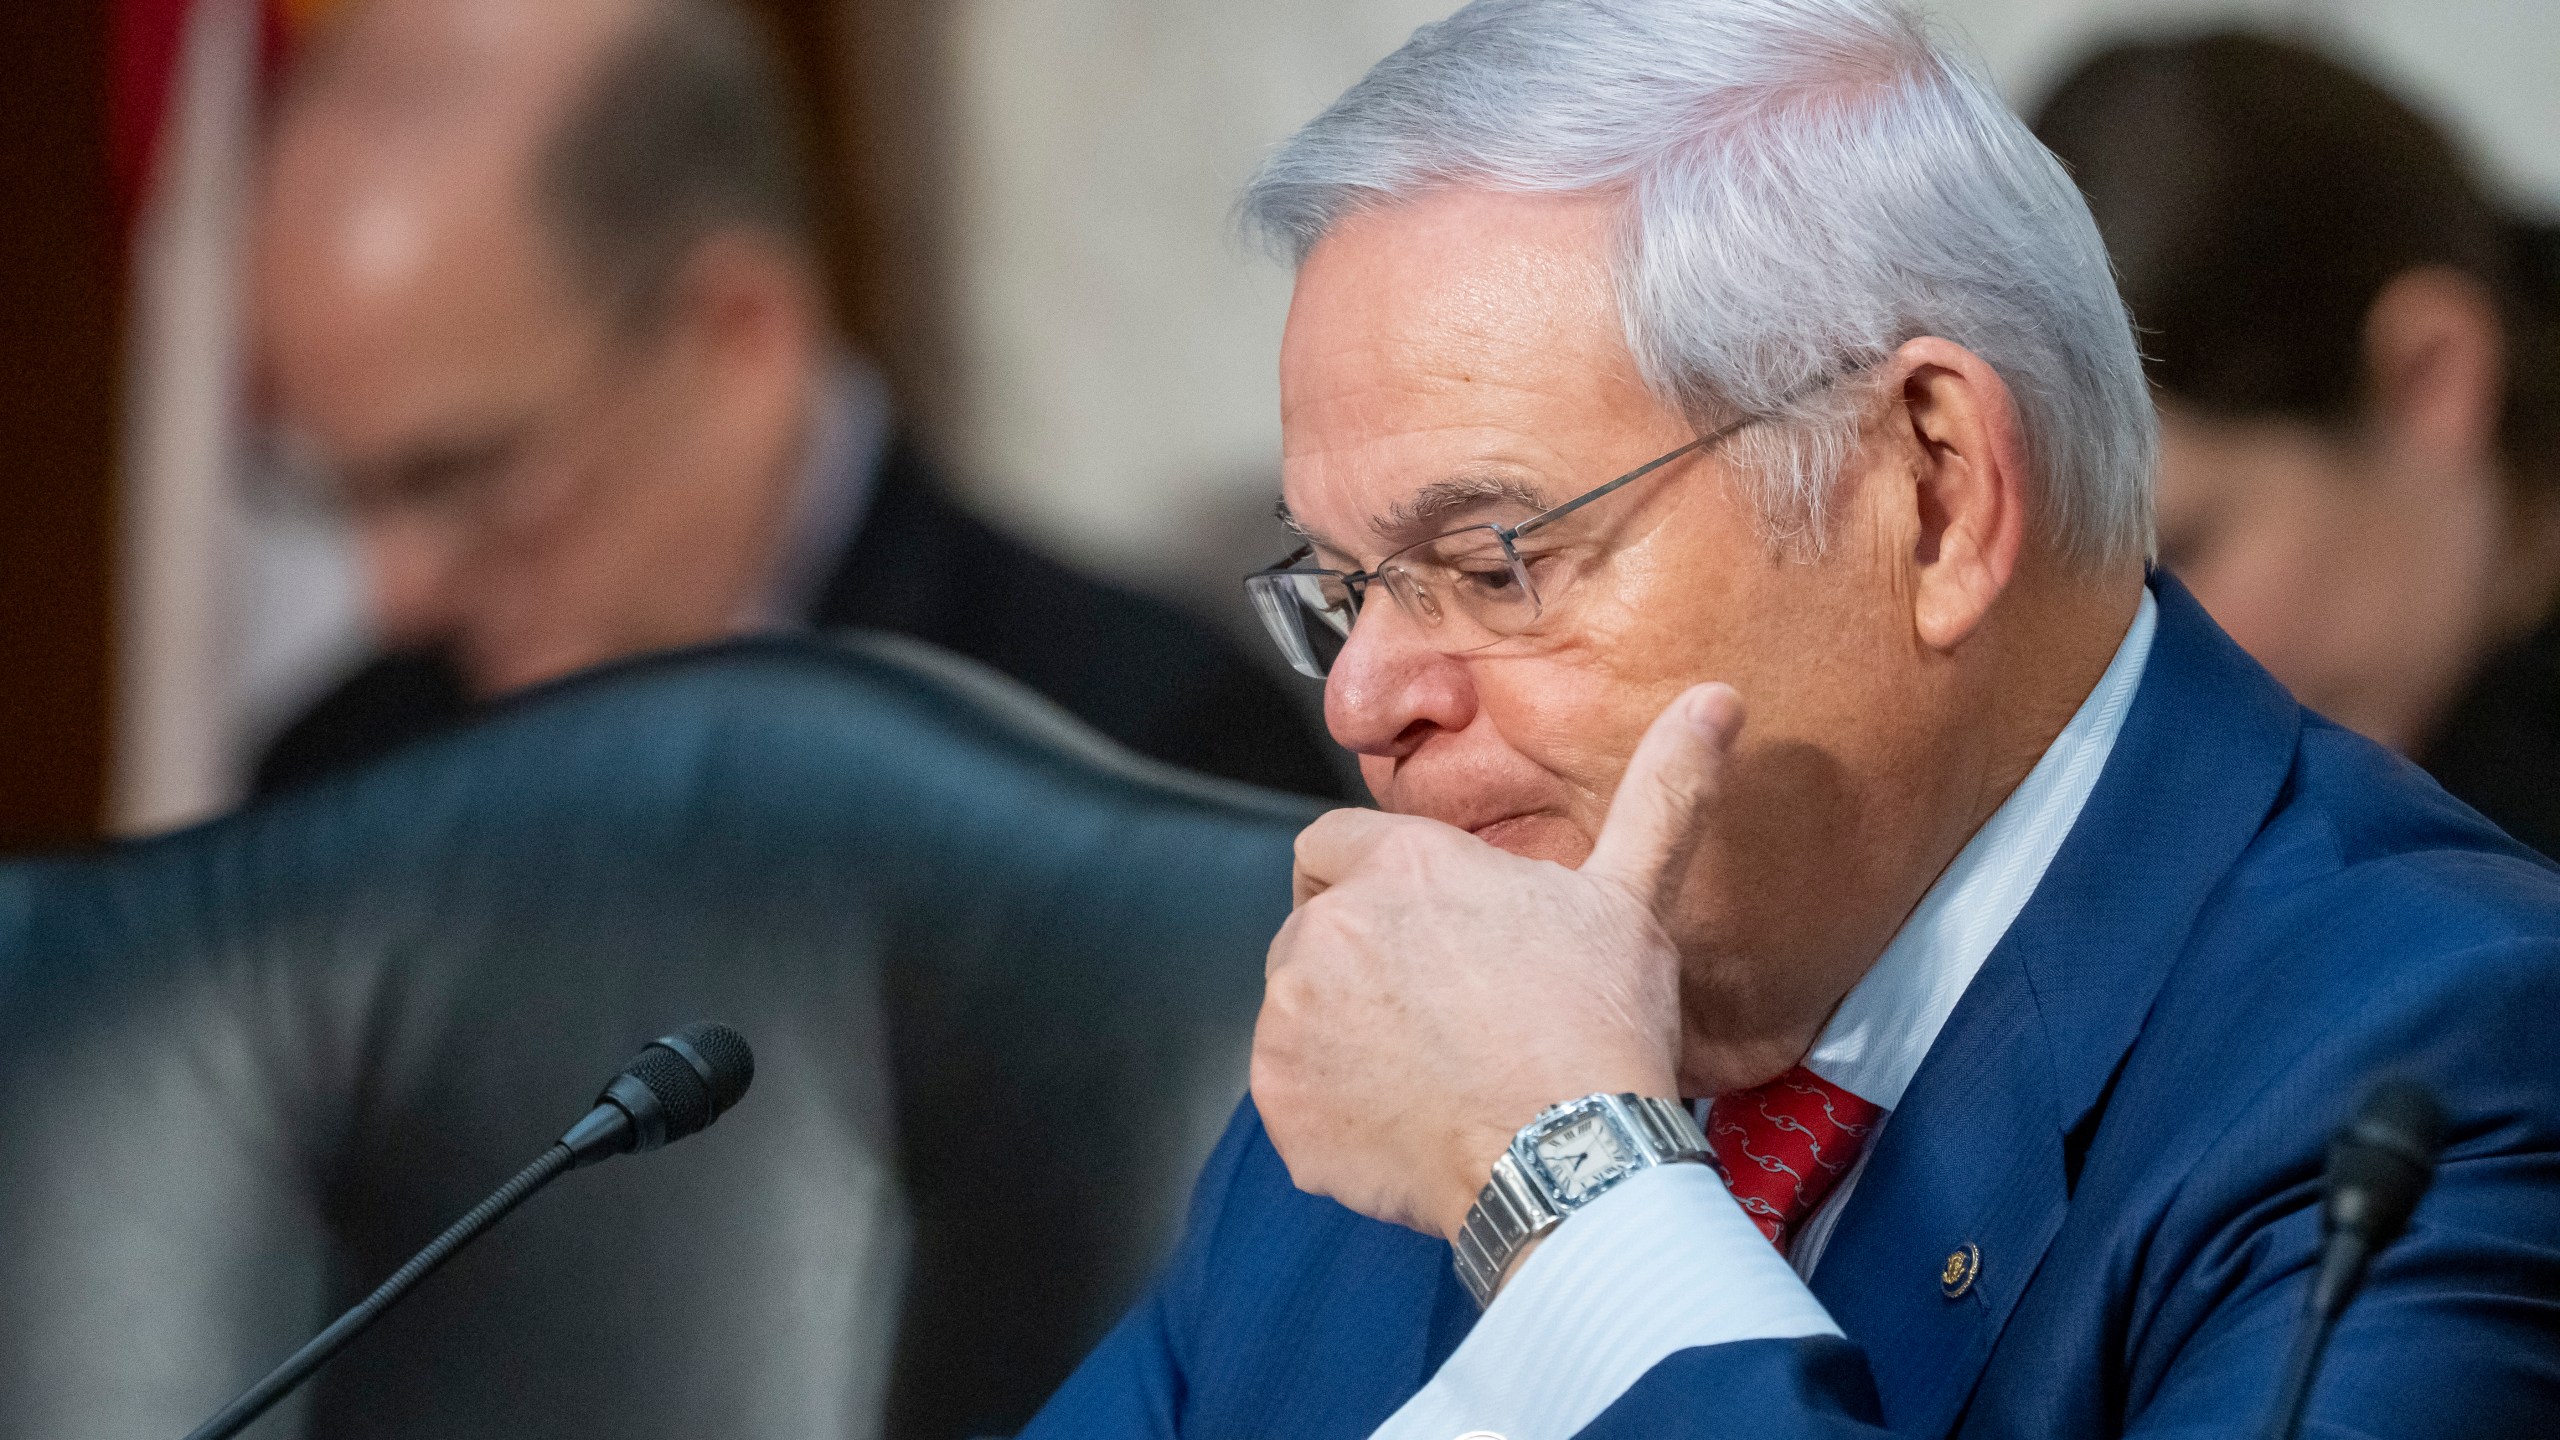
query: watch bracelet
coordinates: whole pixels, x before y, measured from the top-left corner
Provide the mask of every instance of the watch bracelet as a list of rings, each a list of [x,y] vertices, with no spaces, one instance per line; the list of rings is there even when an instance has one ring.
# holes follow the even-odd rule
[[[1453,1248],[1453,1261],[1459,1277],[1481,1308],[1489,1303],[1508,1265],[1529,1240],[1557,1226],[1562,1217],[1528,1179],[1510,1149],[1506,1148],[1468,1215]]]
[[[1560,1111],[1596,1100],[1615,1101],[1612,1111],[1636,1143],[1640,1163],[1572,1206],[1576,1211],[1639,1170],[1666,1164],[1705,1160],[1711,1152],[1692,1112],[1677,1101],[1629,1094],[1577,1097],[1550,1108],[1522,1128],[1494,1165],[1492,1175],[1471,1208],[1453,1247],[1453,1262],[1459,1277],[1480,1306],[1488,1305],[1504,1274],[1523,1246],[1557,1226],[1568,1212],[1555,1206],[1533,1179],[1521,1157],[1531,1135]]]

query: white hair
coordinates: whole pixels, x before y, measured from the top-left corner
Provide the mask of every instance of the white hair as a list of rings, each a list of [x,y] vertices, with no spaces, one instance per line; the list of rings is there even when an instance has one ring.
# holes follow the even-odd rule
[[[2150,555],[2156,422],[2134,337],[2097,229],[2069,176],[1967,61],[1895,0],[1478,0],[1414,36],[1268,158],[1240,201],[1241,220],[1297,264],[1343,219],[1447,188],[1623,195],[1626,209],[1613,266],[1624,335],[1649,387],[1703,427],[1746,414],[1769,420],[1737,434],[1732,455],[1760,482],[1759,512],[1772,537],[1822,545],[1826,495],[1851,450],[1871,392],[1847,377],[1917,336],[1940,336],[1982,356],[2016,396],[2033,472],[2035,533],[2069,559],[2095,565]]]

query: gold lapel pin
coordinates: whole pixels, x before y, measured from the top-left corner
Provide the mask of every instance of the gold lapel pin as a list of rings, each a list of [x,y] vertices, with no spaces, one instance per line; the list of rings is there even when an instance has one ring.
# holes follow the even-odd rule
[[[1972,1288],[1981,1271],[1981,1256],[1978,1246],[1968,1241],[1946,1257],[1939,1276],[1942,1292],[1950,1300],[1961,1298]]]

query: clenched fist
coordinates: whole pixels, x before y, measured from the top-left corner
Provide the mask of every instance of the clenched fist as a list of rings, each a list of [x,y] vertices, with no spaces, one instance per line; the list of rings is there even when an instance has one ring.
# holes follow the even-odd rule
[[[1270,946],[1250,1086],[1268,1133],[1298,1186],[1376,1218],[1452,1239],[1510,1137],[1549,1105],[1598,1091],[1673,1095],[1681,1035],[1679,956],[1664,923],[1742,720],[1741,701],[1729,687],[1709,683],[1683,693],[1652,723],[1632,757],[1590,856],[1579,869],[1513,856],[1445,823],[1361,810],[1331,811],[1302,833],[1296,845],[1296,909]]]

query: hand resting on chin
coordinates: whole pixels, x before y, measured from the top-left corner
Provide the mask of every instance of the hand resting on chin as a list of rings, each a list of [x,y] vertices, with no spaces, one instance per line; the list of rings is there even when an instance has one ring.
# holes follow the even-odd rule
[[[1511,1136],[1548,1106],[1597,1091],[1673,1096],[1680,1041],[1679,956],[1662,918],[1688,863],[1742,719],[1742,703],[1730,686],[1705,683],[1682,693],[1653,721],[1632,757],[1590,856],[1579,869],[1512,855],[1437,820],[1346,808],[1321,816],[1296,841],[1295,911],[1271,944],[1252,1057],[1251,1089],[1267,1132],[1298,1187],[1375,1218],[1453,1238]]]

